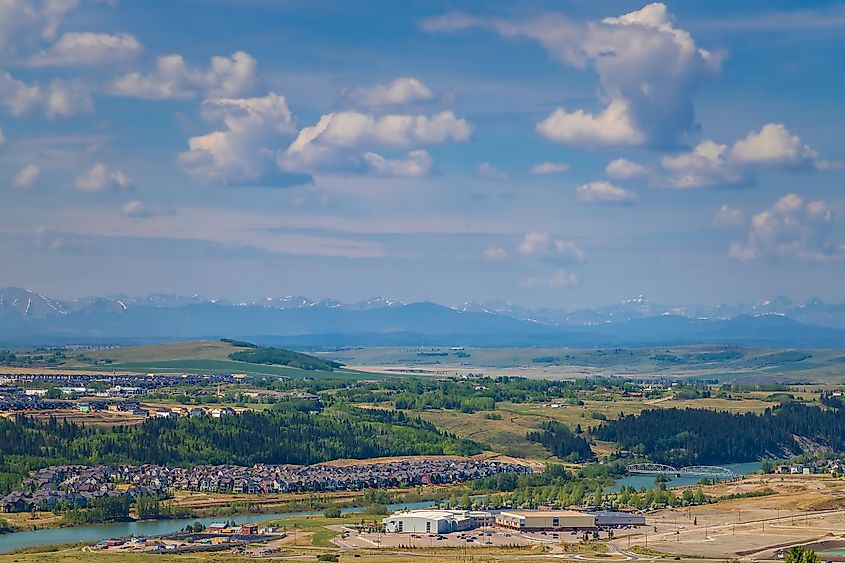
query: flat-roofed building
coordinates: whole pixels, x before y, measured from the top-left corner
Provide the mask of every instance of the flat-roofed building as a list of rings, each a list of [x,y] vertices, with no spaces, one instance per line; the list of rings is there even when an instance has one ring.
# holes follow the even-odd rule
[[[483,511],[469,511],[467,514],[471,520],[474,528],[485,527],[489,527],[495,525],[495,516],[491,512]]]
[[[646,523],[645,516],[641,515],[618,511],[599,511],[590,513],[595,517],[595,523],[598,528],[615,528],[633,526],[644,526]]]
[[[386,532],[401,533],[437,533],[439,534],[467,530],[474,527],[472,518],[466,512],[441,510],[413,510],[394,513],[383,520]]]
[[[548,511],[544,510],[532,511],[516,511],[510,510],[499,513],[496,517],[496,526],[517,530],[532,531],[555,530],[590,530],[595,529],[595,519],[593,515],[572,511]]]

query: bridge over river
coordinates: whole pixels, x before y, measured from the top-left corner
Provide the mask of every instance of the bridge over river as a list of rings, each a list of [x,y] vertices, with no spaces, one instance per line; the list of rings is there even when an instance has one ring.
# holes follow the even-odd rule
[[[661,474],[667,475],[686,476],[715,477],[722,479],[735,477],[735,473],[729,468],[718,466],[690,466],[678,468],[669,465],[649,463],[642,463],[638,464],[632,464],[627,466],[627,472],[633,474],[652,474],[656,475]]]

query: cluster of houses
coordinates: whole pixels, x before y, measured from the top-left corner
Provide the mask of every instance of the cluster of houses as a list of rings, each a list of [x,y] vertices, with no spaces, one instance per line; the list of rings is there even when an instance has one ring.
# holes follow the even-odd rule
[[[204,384],[211,385],[233,383],[242,378],[236,374],[154,373],[144,374],[64,373],[0,373],[0,384],[26,385],[33,384],[45,386],[67,387],[67,389],[110,386],[115,391],[127,391],[132,394],[162,387],[168,387],[181,384],[192,385]]]
[[[8,513],[17,512],[50,511],[56,508],[85,508],[95,499],[103,497],[128,496],[133,500],[139,497],[165,493],[164,487],[145,485],[118,488],[111,468],[104,466],[92,466],[72,465],[70,466],[54,466],[40,470],[23,483],[21,490],[14,491],[0,499],[0,511]]]
[[[243,494],[260,494],[293,492],[355,490],[370,488],[402,487],[467,481],[500,473],[529,473],[533,470],[527,465],[506,462],[465,459],[431,458],[341,466],[325,464],[306,466],[258,464],[251,467],[228,465],[175,468],[155,465],[83,466],[53,466],[40,470],[23,483],[23,488],[0,499],[0,507],[5,512],[52,510],[56,505],[84,507],[95,496],[130,494],[134,497],[164,493],[174,490]]]
[[[203,407],[195,406],[193,407],[159,408],[145,414],[145,416],[160,418],[203,417],[220,418],[237,414],[235,410],[230,407]]]
[[[824,474],[840,475],[845,473],[845,460],[841,459],[825,459],[821,460],[816,460],[804,463],[790,463],[777,465],[774,469],[774,473],[781,474],[803,475]]]
[[[23,393],[19,390],[12,388],[4,388],[0,390],[0,412],[20,412],[62,409],[70,408],[70,403],[63,401],[54,401],[44,400],[41,396]]]

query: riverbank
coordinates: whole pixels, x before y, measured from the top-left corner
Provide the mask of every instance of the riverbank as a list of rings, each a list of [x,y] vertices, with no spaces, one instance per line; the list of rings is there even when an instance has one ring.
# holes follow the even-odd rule
[[[172,499],[164,502],[179,510],[186,510],[187,514],[179,519],[190,520],[212,518],[220,518],[269,514],[308,513],[334,507],[344,510],[365,508],[367,503],[362,499],[367,491],[348,491],[317,493],[288,493],[257,495],[251,494],[229,494],[177,491]],[[0,520],[6,520],[12,529],[9,533],[29,532],[46,529],[78,527],[76,525],[63,523],[61,514],[50,512],[22,512],[4,514]],[[444,485],[421,488],[399,488],[386,490],[396,505],[402,505],[438,501],[449,497],[454,489],[462,485]],[[133,522],[142,522],[137,517],[133,517]]]
[[[213,517],[138,521],[115,523],[93,524],[74,527],[57,527],[17,532],[0,536],[0,554],[12,552],[23,548],[83,542],[92,544],[105,539],[139,536],[152,536],[169,534],[183,529],[186,525],[198,522],[206,526],[221,519],[218,515]],[[240,524],[258,524],[272,520],[292,518],[321,517],[322,511],[307,511],[248,514],[241,515],[237,519]],[[415,503],[401,503],[388,505],[388,510],[392,511],[404,508],[425,508],[434,505],[434,500]],[[364,512],[364,507],[342,508],[342,514],[354,514]]]

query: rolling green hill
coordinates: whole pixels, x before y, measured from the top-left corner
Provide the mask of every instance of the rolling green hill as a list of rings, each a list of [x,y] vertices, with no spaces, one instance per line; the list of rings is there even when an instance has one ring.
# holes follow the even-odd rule
[[[279,348],[258,347],[246,342],[227,340],[223,341],[201,341],[124,347],[86,351],[70,357],[60,368],[93,371],[165,372],[195,372],[240,373],[294,377],[338,377],[361,376],[362,372],[343,369],[339,363],[320,359],[313,356]]]

